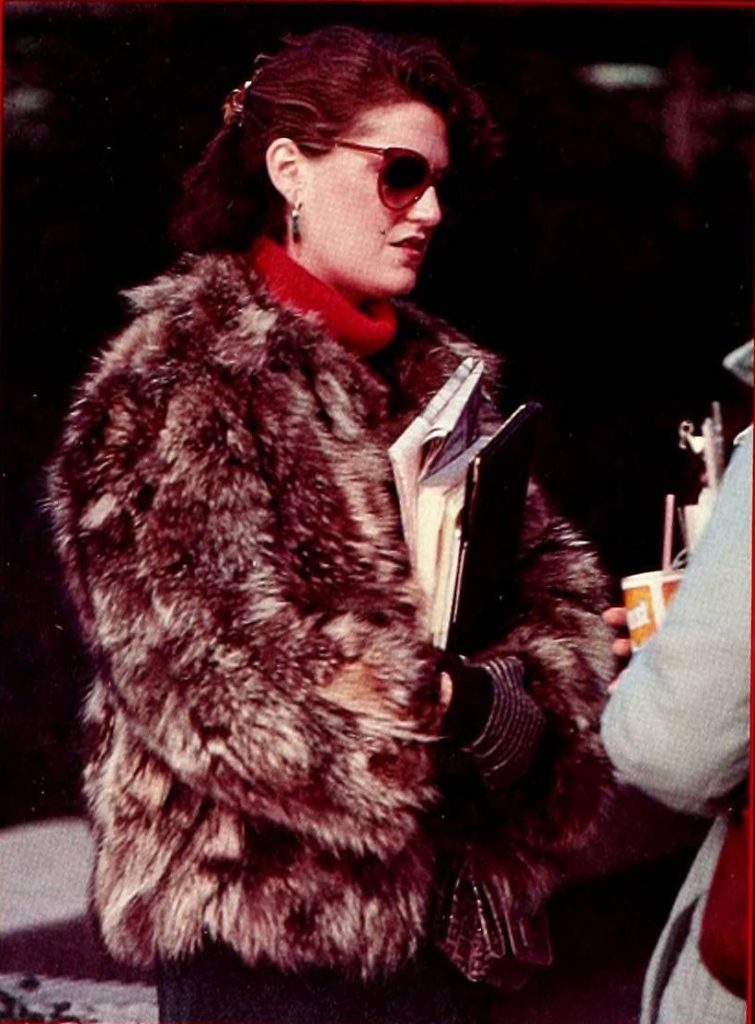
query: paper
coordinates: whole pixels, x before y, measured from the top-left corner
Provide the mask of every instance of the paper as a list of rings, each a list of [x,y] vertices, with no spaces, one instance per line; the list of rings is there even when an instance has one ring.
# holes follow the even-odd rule
[[[413,572],[424,597],[423,611],[426,636],[436,647],[445,648],[457,609],[464,565],[470,509],[476,506],[476,486],[479,479],[479,464],[508,434],[530,415],[535,403],[520,407],[504,425],[482,388],[483,361],[467,358],[389,450],[400,504],[402,522]],[[523,505],[527,470],[525,465],[523,478],[517,471],[517,486],[505,497],[506,487],[495,487],[498,517],[492,525],[491,554],[495,559],[503,550],[498,535],[511,524],[510,504]],[[491,525],[486,513],[483,543],[486,554]],[[498,592],[490,600],[498,601]]]

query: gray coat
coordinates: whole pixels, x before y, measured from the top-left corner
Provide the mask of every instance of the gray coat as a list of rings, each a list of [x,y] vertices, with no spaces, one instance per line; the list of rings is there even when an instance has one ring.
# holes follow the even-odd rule
[[[695,814],[716,814],[726,796],[746,778],[748,769],[749,724],[752,437],[750,430],[728,471],[710,521],[661,631],[632,659],[604,713],[601,730],[608,754],[625,780],[675,809]],[[738,1024],[745,1020],[745,1004],[719,985],[699,960],[698,939],[704,903],[725,831],[725,818],[716,817],[678,896],[651,961],[644,985],[641,1024]]]

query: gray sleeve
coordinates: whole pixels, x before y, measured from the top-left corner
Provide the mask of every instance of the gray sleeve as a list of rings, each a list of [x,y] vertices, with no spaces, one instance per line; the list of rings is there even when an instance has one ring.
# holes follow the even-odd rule
[[[727,472],[710,521],[662,627],[632,659],[602,715],[602,735],[607,752],[623,779],[670,806],[686,812],[708,813],[712,801],[721,797],[744,779],[748,770],[752,501],[752,431],[748,431]]]

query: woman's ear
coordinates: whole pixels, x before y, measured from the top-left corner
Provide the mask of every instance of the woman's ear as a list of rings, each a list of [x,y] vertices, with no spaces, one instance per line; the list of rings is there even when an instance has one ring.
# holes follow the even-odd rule
[[[266,154],[266,165],[269,177],[273,185],[290,206],[294,206],[301,184],[303,155],[294,141],[286,137],[276,139],[269,145]]]

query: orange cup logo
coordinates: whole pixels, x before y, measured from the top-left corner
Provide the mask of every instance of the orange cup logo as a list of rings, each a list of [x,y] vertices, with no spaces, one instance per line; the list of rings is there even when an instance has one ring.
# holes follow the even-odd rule
[[[635,649],[642,645],[657,629],[653,608],[652,592],[650,586],[637,586],[625,592],[625,605],[627,612],[627,622],[632,644]]]

